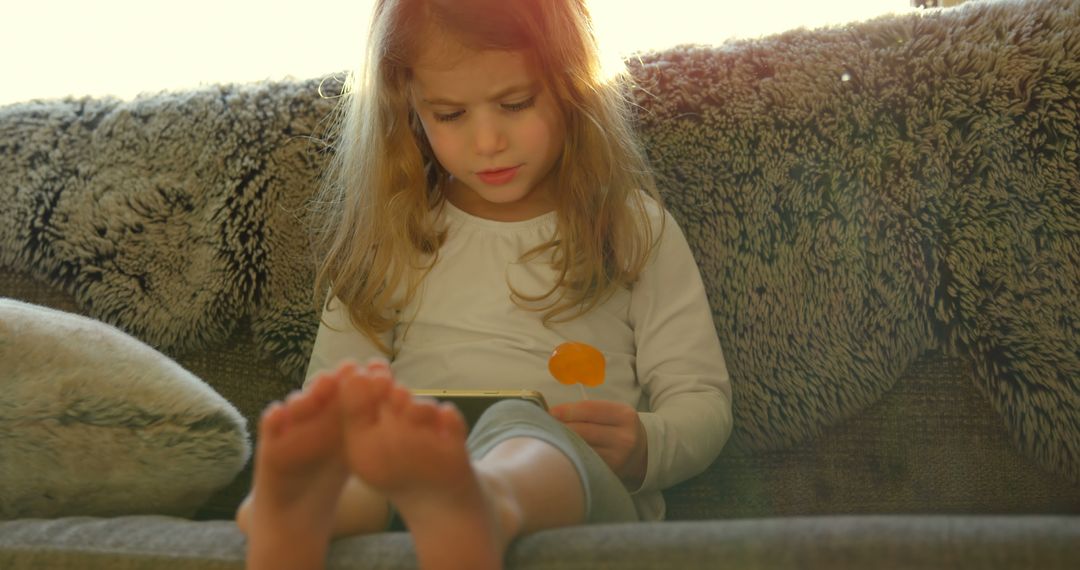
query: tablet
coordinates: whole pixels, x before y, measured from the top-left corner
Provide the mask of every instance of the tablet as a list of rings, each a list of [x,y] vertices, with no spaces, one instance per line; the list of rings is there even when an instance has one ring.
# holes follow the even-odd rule
[[[460,410],[470,428],[474,425],[484,411],[496,402],[507,399],[518,399],[532,403],[547,411],[548,407],[545,398],[540,392],[533,390],[463,390],[441,389],[415,389],[411,392],[416,396],[433,398],[441,402],[451,402]]]

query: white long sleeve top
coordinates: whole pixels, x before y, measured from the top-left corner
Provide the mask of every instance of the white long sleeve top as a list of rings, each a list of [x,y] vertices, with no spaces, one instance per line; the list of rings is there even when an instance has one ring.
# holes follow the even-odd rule
[[[557,274],[541,257],[522,263],[522,253],[549,239],[557,229],[554,211],[522,222],[497,222],[473,216],[446,202],[440,214],[449,232],[436,261],[411,303],[402,310],[395,327],[381,338],[395,353],[391,366],[396,380],[411,388],[494,389],[531,389],[540,391],[551,405],[580,400],[580,388],[560,384],[548,373],[547,360],[556,346],[567,341],[585,342],[599,349],[606,358],[605,383],[588,389],[589,398],[623,402],[637,409],[647,435],[648,459],[646,476],[639,489],[630,489],[641,520],[662,520],[666,511],[661,490],[700,473],[714,461],[732,430],[731,393],[728,374],[700,274],[684,236],[671,215],[651,203],[650,221],[658,231],[661,217],[666,218],[660,240],[638,282],[584,315],[564,323],[542,324],[540,312],[523,309],[513,302],[508,284],[525,295],[547,292]],[[353,326],[336,298],[324,310],[307,372],[307,379],[347,358],[362,362],[373,356],[387,356]]]

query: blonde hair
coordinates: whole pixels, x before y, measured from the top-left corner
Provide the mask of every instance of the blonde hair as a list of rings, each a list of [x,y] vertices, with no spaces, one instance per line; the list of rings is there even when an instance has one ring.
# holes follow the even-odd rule
[[[621,288],[630,288],[647,262],[655,234],[647,213],[647,199],[662,203],[633,129],[626,92],[630,80],[625,68],[613,76],[603,65],[584,0],[377,0],[364,65],[347,82],[332,136],[334,153],[313,206],[314,242],[318,263],[315,290],[320,309],[328,296],[342,301],[354,326],[390,353],[377,336],[395,326],[396,314],[412,299],[445,238],[430,212],[444,201],[441,190],[450,177],[438,163],[410,105],[409,79],[424,42],[435,32],[473,50],[509,50],[527,53],[556,101],[566,127],[565,146],[555,166],[553,190],[558,220],[556,238],[522,254],[525,261],[547,252],[559,278],[550,291],[532,298],[511,289],[515,303],[543,313],[543,323],[570,320],[592,309]]]

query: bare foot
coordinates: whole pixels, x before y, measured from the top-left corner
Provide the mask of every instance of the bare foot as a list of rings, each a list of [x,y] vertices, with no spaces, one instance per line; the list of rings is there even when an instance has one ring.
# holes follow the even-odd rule
[[[247,568],[262,570],[276,568],[322,568],[330,539],[339,496],[348,476],[342,448],[343,441],[340,408],[337,401],[342,379],[357,375],[356,364],[349,364],[318,377],[303,391],[292,394],[285,402],[271,404],[260,419],[258,448],[256,452],[253,493],[245,516],[238,521],[248,536]]]
[[[341,404],[345,428],[345,452],[348,466],[357,477],[386,496],[398,510],[412,534],[421,568],[432,570],[447,568],[494,569],[502,567],[502,559],[510,537],[516,533],[517,517],[511,501],[498,481],[487,477],[477,478],[465,446],[467,429],[461,414],[452,406],[414,399],[407,390],[395,384],[386,371],[368,378],[347,378],[341,386]]]

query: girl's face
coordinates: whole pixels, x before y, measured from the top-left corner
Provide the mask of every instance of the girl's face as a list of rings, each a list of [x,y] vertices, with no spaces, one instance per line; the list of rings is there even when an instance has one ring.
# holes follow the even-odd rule
[[[532,218],[552,210],[554,206],[551,196],[553,174],[564,144],[565,128],[555,101],[529,66],[524,53],[504,51],[455,51],[452,59],[428,50],[413,69],[412,103],[436,158],[453,179],[445,190],[447,200],[472,215],[499,221],[518,221]]]

